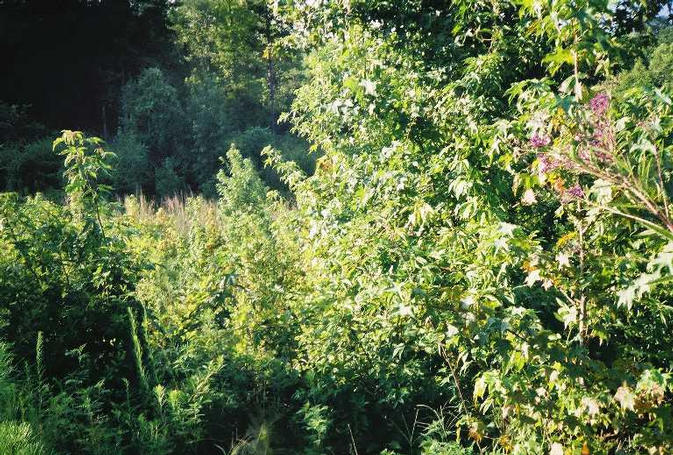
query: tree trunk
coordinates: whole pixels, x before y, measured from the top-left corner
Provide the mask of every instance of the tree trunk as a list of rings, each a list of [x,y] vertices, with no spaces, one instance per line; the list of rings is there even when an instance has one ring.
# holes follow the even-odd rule
[[[266,22],[265,32],[267,44],[267,82],[269,94],[269,127],[274,134],[276,131],[277,122],[275,108],[276,84],[276,80],[275,67],[272,49],[273,40],[272,35],[272,26],[271,22],[272,20],[271,11],[268,9],[265,16]]]
[[[109,139],[108,132],[107,118],[106,111],[106,107],[104,103],[102,106],[102,133],[103,139],[107,140]]]

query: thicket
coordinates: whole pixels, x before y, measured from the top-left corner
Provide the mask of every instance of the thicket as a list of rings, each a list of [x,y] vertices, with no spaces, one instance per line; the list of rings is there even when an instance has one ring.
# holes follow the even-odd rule
[[[288,111],[279,118],[318,155],[314,170],[298,164],[298,140],[279,134],[276,126],[226,129],[232,103],[246,103],[236,95],[214,113],[189,106],[159,69],[148,69],[123,90],[124,114],[116,144],[65,129],[53,143],[49,161],[63,160],[64,201],[5,192],[0,196],[0,393],[0,449],[17,454],[426,454],[665,454],[673,451],[673,335],[670,329],[673,271],[673,117],[670,80],[670,30],[658,27],[655,38],[647,31],[662,3],[582,1],[494,1],[400,2],[353,0],[349,2],[303,2],[273,5],[218,1],[184,2],[177,33],[191,54],[193,100],[215,100],[225,76],[248,95],[269,86],[269,80],[231,77],[261,70],[228,45],[250,24],[262,24],[259,41],[268,52],[272,36],[290,59],[306,54],[306,69]],[[142,166],[149,161],[160,164],[153,174],[161,195],[187,184],[199,184],[218,197],[172,197],[158,205],[139,194],[117,200],[111,183],[131,187],[152,173]],[[194,148],[223,157],[221,169],[210,183],[183,154]]]

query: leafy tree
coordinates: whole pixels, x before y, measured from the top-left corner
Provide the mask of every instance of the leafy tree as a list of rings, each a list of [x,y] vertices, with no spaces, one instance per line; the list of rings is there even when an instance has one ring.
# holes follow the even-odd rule
[[[167,157],[163,162],[159,168],[155,172],[155,186],[156,194],[160,197],[170,197],[184,192],[185,186],[184,182],[176,171],[177,163],[172,157]]]
[[[187,131],[182,106],[176,89],[169,83],[160,69],[156,68],[150,68],[144,70],[138,78],[126,84],[123,89],[121,123],[123,132],[137,135],[140,142],[148,148],[150,158],[153,163],[158,163],[169,156],[178,157],[182,152],[184,138]]]
[[[117,158],[114,168],[113,179],[114,187],[115,191],[127,194],[131,194],[143,191],[151,192],[152,188],[150,182],[152,172],[151,165],[147,148],[140,140],[135,132],[131,131],[126,133],[120,131],[117,135],[114,143],[110,145]]]
[[[247,0],[242,2],[227,0],[191,0],[182,3],[174,12],[173,19],[179,42],[185,47],[187,59],[191,62],[195,70],[195,76],[199,78],[215,76],[226,89],[228,99],[237,115],[230,120],[240,122],[239,130],[255,125],[264,125],[273,131],[277,131],[278,114],[288,107],[288,101],[297,83],[297,56],[291,49],[283,44],[283,38],[289,35],[292,25],[284,20],[277,12],[279,2],[273,3],[263,0]]]
[[[666,28],[660,31],[658,35],[657,44],[650,47],[645,60],[638,60],[634,65],[632,69],[625,71],[619,74],[616,79],[616,86],[614,91],[614,95],[620,97],[628,96],[628,89],[643,87],[655,88],[662,87],[668,89],[671,87],[670,72],[672,62],[670,57],[673,35],[671,29]]]

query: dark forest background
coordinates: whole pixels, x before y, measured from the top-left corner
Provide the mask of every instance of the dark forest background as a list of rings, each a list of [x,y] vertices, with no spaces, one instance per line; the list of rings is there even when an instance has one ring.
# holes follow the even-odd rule
[[[301,60],[298,53],[284,50],[281,39],[288,34],[288,27],[272,17],[266,2],[250,2],[225,10],[215,2],[168,2],[164,0],[114,1],[0,1],[0,53],[4,70],[0,73],[0,189],[22,192],[49,191],[60,187],[61,160],[50,151],[49,143],[55,132],[74,126],[107,141],[119,158],[113,184],[119,194],[141,192],[159,198],[183,192],[200,192],[214,196],[214,176],[220,165],[219,159],[233,142],[259,165],[259,152],[265,145],[276,144],[310,171],[312,159],[305,157],[306,144],[287,133],[288,125],[278,123],[279,113],[288,109],[292,94],[301,80]],[[265,179],[273,186],[280,186],[276,176],[266,170]]]

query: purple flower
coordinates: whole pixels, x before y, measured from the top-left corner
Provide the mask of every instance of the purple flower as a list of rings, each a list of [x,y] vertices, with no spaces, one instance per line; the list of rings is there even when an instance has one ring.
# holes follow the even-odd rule
[[[542,135],[538,135],[537,133],[532,135],[530,139],[530,143],[533,147],[538,148],[543,147],[549,145],[551,141],[549,137]]]
[[[553,160],[549,155],[545,154],[538,154],[537,156],[539,163],[539,168],[540,172],[545,173],[551,171],[555,168],[555,164]]]
[[[595,129],[593,135],[593,139],[596,143],[600,143],[604,138],[604,132],[601,126],[600,128]]]
[[[608,95],[604,93],[599,93],[593,97],[590,101],[590,107],[593,113],[598,116],[603,116],[607,112],[609,105],[610,101]]]
[[[537,155],[539,163],[539,168],[540,172],[545,173],[553,171],[564,166],[564,162],[547,153],[545,154],[541,153]]]
[[[599,149],[595,151],[596,159],[602,163],[609,163],[613,162],[613,158],[611,154],[603,150]]]
[[[583,190],[580,185],[576,184],[566,190],[566,194],[571,197],[580,199],[580,198],[584,198],[585,194]]]

